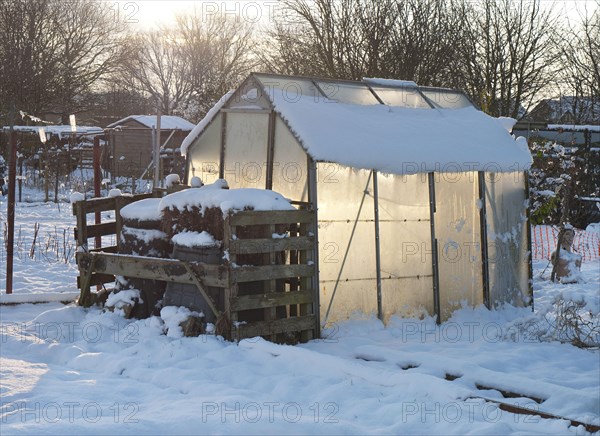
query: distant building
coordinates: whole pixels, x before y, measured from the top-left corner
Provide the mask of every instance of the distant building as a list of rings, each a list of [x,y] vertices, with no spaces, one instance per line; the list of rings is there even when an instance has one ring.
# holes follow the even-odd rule
[[[145,173],[152,161],[152,128],[156,125],[157,117],[150,115],[132,115],[108,125],[110,130],[107,134],[108,146],[105,150],[103,158],[103,167],[111,172],[114,177],[130,177],[139,178]],[[161,119],[161,132],[160,136],[161,148],[161,155],[164,167],[163,172],[168,173],[173,171],[177,164],[173,162],[173,157],[180,156],[179,149],[183,140],[194,127],[195,125],[180,117],[163,115]]]
[[[525,118],[529,121],[534,121],[561,124],[597,124],[600,119],[600,101],[595,101],[590,98],[570,96],[564,96],[557,99],[546,99],[541,101]]]

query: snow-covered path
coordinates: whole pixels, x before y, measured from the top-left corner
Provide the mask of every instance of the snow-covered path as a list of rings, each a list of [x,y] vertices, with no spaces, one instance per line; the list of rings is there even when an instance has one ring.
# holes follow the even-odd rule
[[[271,344],[261,339],[247,340],[235,345],[209,336],[175,339],[165,336],[158,318],[129,322],[111,313],[53,304],[2,306],[2,359],[0,364],[3,433],[45,434],[124,433],[132,434],[249,433],[258,434],[293,433],[490,434],[522,432],[545,434],[583,433],[583,429],[569,428],[567,422],[509,413],[476,397],[484,396],[598,425],[598,384],[600,373],[597,351],[585,351],[566,344],[532,342],[524,338],[516,342],[504,341],[497,334],[508,325],[506,318],[515,319],[515,309],[493,313],[481,309],[460,311],[456,318],[437,328],[432,321],[395,320],[386,328],[376,320],[353,320],[328,331],[331,337],[296,347]],[[526,397],[505,399],[499,391],[478,389],[476,385],[514,392],[545,400],[541,405]],[[446,381],[446,374],[461,378]]]
[[[518,415],[499,409],[492,399],[600,426],[600,351],[585,350],[556,342],[541,342],[524,334],[516,327],[521,320],[543,321],[527,308],[506,308],[491,312],[483,308],[458,310],[449,321],[437,327],[432,319],[393,319],[385,327],[377,319],[354,319],[327,329],[325,338],[296,346],[275,345],[258,338],[233,344],[211,336],[176,338],[164,335],[164,323],[158,318],[126,320],[116,314],[57,303],[0,306],[0,434],[282,434],[586,434],[583,427],[570,426],[568,421],[544,419],[538,416]],[[587,283],[575,285],[557,285],[535,278],[536,311],[543,310],[559,292],[584,297],[592,308],[599,306],[600,263],[584,263],[583,273]],[[27,260],[16,263],[16,292],[26,292],[25,280],[46,280],[54,290],[74,291],[76,273],[70,264],[44,270],[47,262]],[[535,266],[537,278],[545,264],[539,261]],[[506,393],[519,394],[514,398],[505,398]]]

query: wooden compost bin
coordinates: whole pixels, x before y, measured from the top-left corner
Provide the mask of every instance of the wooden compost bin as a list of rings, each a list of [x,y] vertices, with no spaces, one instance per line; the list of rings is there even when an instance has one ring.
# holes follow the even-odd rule
[[[215,265],[198,262],[115,254],[115,249],[111,247],[111,252],[87,249],[87,238],[97,234],[98,225],[87,225],[86,214],[98,210],[97,201],[117,199],[94,199],[75,203],[74,212],[77,217],[77,240],[80,247],[77,254],[77,261],[80,272],[78,283],[81,293],[78,304],[88,307],[97,301],[96,294],[91,291],[90,287],[102,281],[107,282],[116,275],[169,282],[195,285],[204,298],[209,300],[218,320],[216,324],[217,333],[229,340],[237,340],[258,336],[278,342],[303,342],[319,337],[320,329],[316,260],[317,246],[314,229],[316,219],[315,212],[306,210],[276,211],[243,211],[231,214],[225,218],[223,248],[230,258],[223,265]],[[236,233],[237,227],[260,226],[265,237],[248,239],[239,238]],[[248,282],[262,282],[264,293],[252,295],[238,295],[239,286]],[[237,266],[236,262],[238,255],[262,254],[266,264]],[[239,322],[241,312],[257,309],[264,310],[264,320],[253,322]],[[224,295],[224,306],[222,310],[216,306],[206,291],[207,286],[221,288]],[[276,231],[282,224],[289,230],[286,237],[277,236]],[[115,233],[121,230],[119,224],[113,223],[111,227]]]
[[[83,290],[78,303],[86,307],[96,303],[97,294],[89,293],[90,286],[101,286],[115,281],[114,274],[98,273],[86,265],[86,261],[80,261],[80,254],[97,252],[110,253],[117,253],[121,244],[119,236],[123,225],[120,213],[121,208],[136,201],[154,197],[154,194],[138,194],[113,197],[94,198],[73,203],[73,214],[76,218],[76,226],[74,230],[74,234],[78,250],[76,258],[79,269],[79,275],[77,279],[78,288]],[[93,223],[88,224],[88,214],[93,214],[92,221],[100,221],[100,213],[112,211],[113,221],[101,222],[97,224]],[[113,237],[114,245],[101,247],[101,240],[103,236]],[[95,238],[90,247],[89,238]],[[83,292],[87,288],[87,292]]]

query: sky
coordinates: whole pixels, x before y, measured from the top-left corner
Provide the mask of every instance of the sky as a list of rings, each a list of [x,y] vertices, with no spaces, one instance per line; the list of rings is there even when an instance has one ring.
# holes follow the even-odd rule
[[[278,0],[205,0],[201,1],[185,0],[174,0],[170,1],[160,0],[138,0],[128,1],[120,0],[112,3],[112,9],[122,17],[143,29],[153,29],[160,25],[167,25],[173,23],[177,14],[192,13],[195,8],[202,16],[209,17],[220,13],[232,16],[238,16],[247,21],[264,24],[269,22],[279,4]]]
[[[279,7],[279,0],[147,0],[119,0],[112,2],[112,9],[126,19],[144,29],[152,29],[159,25],[167,25],[173,22],[176,14],[192,12],[196,7],[204,17],[212,14],[223,13],[227,15],[237,15],[246,20],[257,23],[266,24],[272,19],[275,10]],[[578,20],[579,14],[584,12],[586,8],[591,11],[598,7],[598,2],[594,0],[541,0],[543,5],[549,6],[554,5],[559,13],[566,16],[571,20]]]

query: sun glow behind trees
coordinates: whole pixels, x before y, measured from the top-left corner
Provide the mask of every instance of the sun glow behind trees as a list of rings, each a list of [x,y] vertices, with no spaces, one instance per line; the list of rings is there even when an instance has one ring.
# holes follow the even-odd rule
[[[281,3],[277,0],[208,0],[204,1],[182,0],[169,1],[165,0],[138,0],[134,1],[128,0],[119,0],[112,3],[112,9],[118,14],[124,15],[134,24],[138,27],[145,30],[154,30],[160,26],[170,26],[176,23],[176,15],[187,14],[193,14],[194,10],[207,18],[213,15],[223,14],[231,18],[235,18],[256,24],[269,25]]]
[[[587,79],[594,70],[598,21],[590,21],[591,38],[586,38],[582,22],[598,10],[600,0],[258,0],[163,1],[137,0],[13,0],[0,3],[0,117],[5,120],[12,100],[16,108],[42,117],[82,112],[103,106],[102,117],[152,112],[158,98],[163,100],[163,111],[197,120],[228,89],[235,86],[250,70],[356,79],[366,76],[414,80],[420,84],[464,89],[483,109],[495,115],[518,115],[541,99],[575,95],[583,97],[596,94]],[[82,14],[66,13],[75,10],[74,4],[101,12],[90,20]],[[523,82],[518,76],[523,53],[534,53],[525,62],[530,73]],[[186,84],[168,77],[160,83],[155,78],[172,74],[173,65]],[[554,18],[544,22],[543,17],[550,9]],[[84,35],[101,35],[91,43]],[[27,25],[40,32],[23,32]],[[178,56],[175,63],[168,60],[170,55]],[[539,12],[532,15],[532,4]],[[153,63],[159,70],[149,71]],[[581,42],[589,40],[589,49]]]

